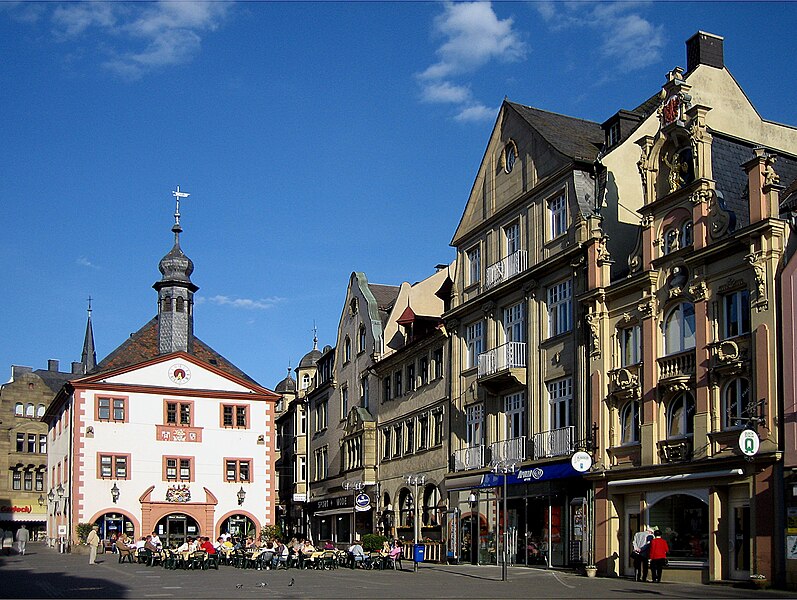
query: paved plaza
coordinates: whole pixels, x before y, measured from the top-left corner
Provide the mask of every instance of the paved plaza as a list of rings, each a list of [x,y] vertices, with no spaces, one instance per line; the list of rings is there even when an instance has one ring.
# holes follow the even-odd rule
[[[412,563],[406,562],[404,571],[372,571],[341,569],[329,571],[271,571],[241,570],[226,566],[207,571],[175,571],[135,564],[119,564],[116,555],[108,554],[98,556],[99,565],[89,566],[85,555],[62,554],[38,544],[30,544],[27,556],[0,556],[0,598],[325,598],[329,599],[348,598],[465,598],[579,598],[583,599],[636,597],[665,598],[782,598],[795,596],[787,593],[754,590],[723,585],[692,585],[673,583],[638,583],[623,579],[590,578],[569,572],[517,567],[509,570],[509,581],[501,582],[501,568],[490,566],[470,566],[422,565],[417,574],[412,571]]]

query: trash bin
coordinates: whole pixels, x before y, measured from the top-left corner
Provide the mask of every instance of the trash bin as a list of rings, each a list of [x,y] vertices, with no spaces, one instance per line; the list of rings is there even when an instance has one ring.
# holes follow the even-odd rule
[[[419,563],[424,561],[425,552],[425,548],[423,544],[414,544],[413,551],[413,559],[415,563]]]

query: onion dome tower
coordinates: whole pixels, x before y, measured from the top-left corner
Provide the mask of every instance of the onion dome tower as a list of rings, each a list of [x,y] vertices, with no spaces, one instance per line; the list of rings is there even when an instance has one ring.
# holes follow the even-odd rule
[[[180,191],[179,185],[176,191],[172,192],[176,200],[175,222],[172,228],[174,235],[174,246],[160,261],[159,268],[163,278],[152,286],[158,293],[158,353],[163,354],[179,351],[191,353],[193,344],[193,315],[194,293],[200,288],[192,283],[190,277],[194,269],[193,262],[181,251],[179,238],[181,231],[179,206],[181,198],[187,198],[190,194]]]

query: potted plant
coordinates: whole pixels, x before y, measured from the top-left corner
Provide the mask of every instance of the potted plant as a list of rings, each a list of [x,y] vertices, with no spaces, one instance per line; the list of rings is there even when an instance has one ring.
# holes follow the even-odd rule
[[[759,589],[762,589],[768,586],[768,581],[765,575],[759,573],[755,573],[750,575],[750,581],[753,586]]]
[[[592,578],[596,577],[597,571],[597,566],[592,564],[585,565],[585,569],[587,577]]]

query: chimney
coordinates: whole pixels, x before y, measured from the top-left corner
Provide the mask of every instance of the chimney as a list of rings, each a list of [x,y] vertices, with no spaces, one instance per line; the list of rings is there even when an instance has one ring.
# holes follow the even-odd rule
[[[84,374],[84,371],[82,362],[77,361],[73,361],[71,364],[71,373],[74,374]]]
[[[49,359],[48,362],[48,371],[54,372],[58,372],[59,370],[59,360],[55,359]]]
[[[720,69],[724,69],[723,44],[723,37],[705,32],[699,31],[686,42],[687,68],[687,73],[691,73],[699,65],[705,65]]]

